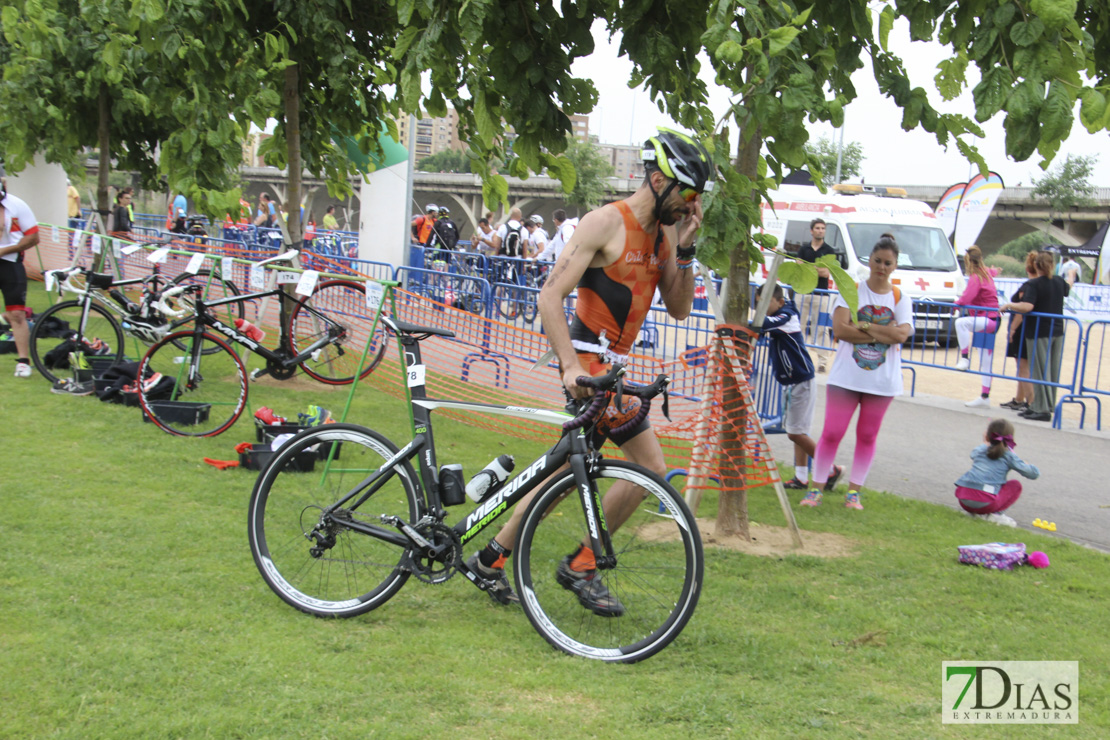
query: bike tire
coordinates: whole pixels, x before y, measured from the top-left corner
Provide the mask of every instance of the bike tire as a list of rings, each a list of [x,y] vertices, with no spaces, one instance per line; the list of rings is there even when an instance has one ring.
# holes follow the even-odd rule
[[[683,629],[695,610],[703,580],[704,554],[696,522],[679,494],[663,478],[639,466],[621,461],[604,460],[588,474],[602,498],[618,481],[640,487],[646,497],[612,537],[616,566],[594,572],[625,607],[619,616],[599,616],[582,605],[574,592],[560,584],[556,573],[562,560],[588,539],[588,526],[572,472],[567,470],[551,481],[532,503],[523,517],[514,556],[514,575],[522,606],[534,628],[554,647],[572,655],[605,661],[631,663],[650,657],[668,645]]]
[[[360,379],[367,377],[380,363],[388,345],[388,334],[380,322],[375,330],[365,364],[359,373],[359,366],[373,317],[366,305],[366,289],[362,283],[346,280],[331,280],[319,284],[304,304],[297,303],[290,314],[288,334],[292,352],[298,354],[326,334],[330,325],[304,307],[306,303],[341,328],[340,337],[300,364],[300,368],[311,377],[325,384],[341,385],[353,382],[357,373]]]
[[[146,417],[165,432],[178,436],[205,437],[219,435],[232,426],[240,416],[247,400],[247,373],[241,359],[223,339],[209,333],[186,330],[169,334],[150,348],[140,363],[139,378],[145,380],[139,383],[139,400]]]
[[[506,320],[511,321],[516,318],[520,310],[519,301],[514,294],[516,290],[513,286],[501,285],[494,289],[494,305],[498,315]]]
[[[254,561],[267,585],[286,603],[303,612],[322,617],[352,617],[371,611],[389,600],[408,580],[409,549],[348,529],[341,524],[342,517],[381,526],[380,515],[392,515],[411,523],[417,521],[421,509],[416,474],[408,462],[394,464],[394,475],[356,511],[344,511],[339,518],[318,530],[333,536],[335,544],[318,557],[309,552],[317,543],[311,536],[321,522],[320,513],[397,453],[399,449],[386,437],[368,428],[338,422],[304,431],[282,446],[258,477],[251,495],[248,513],[248,535]]]
[[[241,294],[233,282],[223,279],[219,271],[203,269],[194,274],[185,272],[178,275],[172,279],[171,286],[187,285],[195,284],[205,286],[201,296],[205,303],[237,296]],[[245,319],[246,313],[245,303],[239,302],[213,307],[206,307],[209,314],[230,326],[235,327],[235,319]],[[195,302],[191,293],[178,297],[181,302],[195,316]],[[185,350],[184,346],[180,344],[179,349]]]
[[[66,337],[46,337],[48,320],[52,317],[69,323],[69,331],[77,333],[77,347],[85,339],[92,340],[99,339],[108,344],[108,350],[98,357],[112,357],[112,365],[120,364],[125,356],[124,335],[121,326],[107,309],[94,303],[89,303],[87,315],[84,311],[84,304],[79,301],[65,301],[51,307],[36,316],[29,337],[30,358],[41,375],[53,384],[73,376],[67,357],[63,365],[53,366],[47,362],[46,355],[67,341]]]

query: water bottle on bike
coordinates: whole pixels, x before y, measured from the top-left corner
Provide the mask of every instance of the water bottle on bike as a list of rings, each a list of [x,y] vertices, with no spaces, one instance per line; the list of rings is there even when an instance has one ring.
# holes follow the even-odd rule
[[[481,471],[472,478],[466,487],[466,493],[469,498],[476,503],[480,503],[485,497],[495,492],[501,487],[508,478],[515,465],[514,456],[503,454],[492,461]]]

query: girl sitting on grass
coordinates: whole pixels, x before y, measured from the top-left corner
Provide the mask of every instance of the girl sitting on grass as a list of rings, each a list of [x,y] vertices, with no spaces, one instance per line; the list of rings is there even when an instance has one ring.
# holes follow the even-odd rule
[[[986,443],[976,446],[970,454],[973,464],[972,468],[955,482],[955,494],[961,506],[969,515],[999,524],[1015,527],[1016,523],[1014,519],[1002,513],[1018,500],[1022,491],[1021,481],[1006,479],[1010,469],[1031,480],[1039,477],[1040,472],[1036,466],[1024,462],[1012,451],[1016,444],[1013,438],[1014,426],[1006,419],[994,419],[988,426],[984,439]]]

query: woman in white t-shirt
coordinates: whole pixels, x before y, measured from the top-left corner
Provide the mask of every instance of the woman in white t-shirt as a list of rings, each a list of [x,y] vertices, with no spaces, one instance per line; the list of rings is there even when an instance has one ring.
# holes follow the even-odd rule
[[[824,428],[816,449],[811,489],[800,504],[814,507],[821,503],[822,491],[839,446],[858,407],[859,413],[856,430],[856,443],[845,503],[847,508],[862,509],[859,494],[875,455],[877,438],[883,418],[893,398],[903,392],[899,346],[913,334],[912,301],[890,282],[890,276],[897,267],[899,250],[893,235],[884,234],[873,248],[869,261],[870,277],[858,285],[858,313],[854,320],[844,299],[839,296],[834,306],[833,330],[838,343],[837,352],[827,382]]]

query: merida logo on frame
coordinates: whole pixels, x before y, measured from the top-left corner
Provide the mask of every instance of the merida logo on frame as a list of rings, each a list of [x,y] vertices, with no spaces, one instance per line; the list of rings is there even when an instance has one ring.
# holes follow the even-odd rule
[[[1078,661],[944,661],[942,665],[942,723],[969,724],[1077,724],[1079,706]]]

